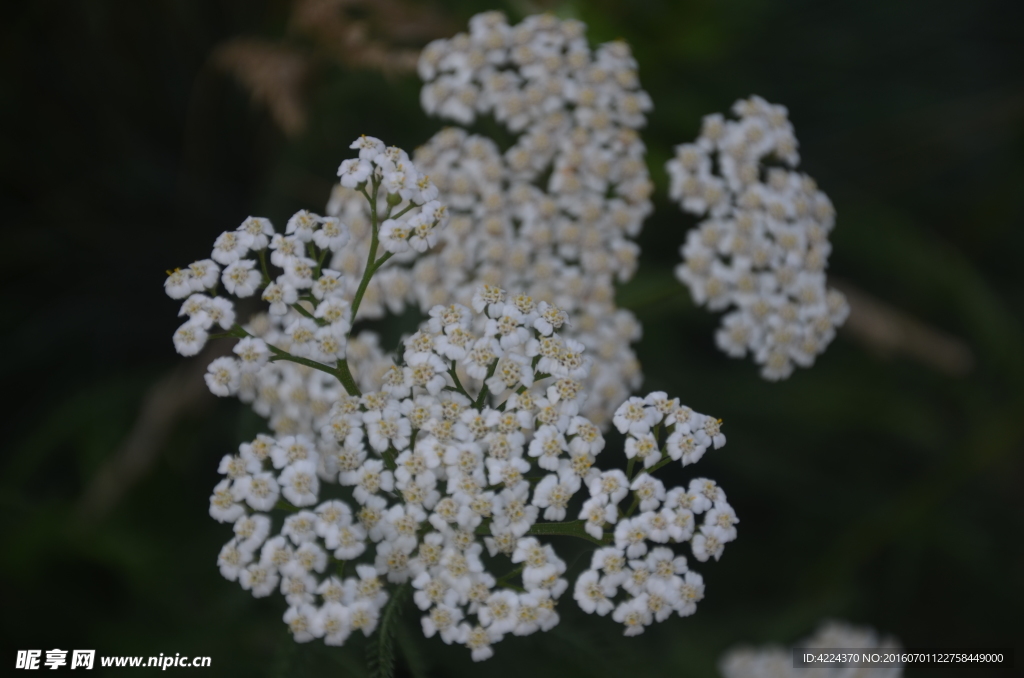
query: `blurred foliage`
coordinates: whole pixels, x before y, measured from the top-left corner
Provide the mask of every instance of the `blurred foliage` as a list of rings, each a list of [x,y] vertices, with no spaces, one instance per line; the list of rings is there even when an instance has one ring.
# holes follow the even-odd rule
[[[642,81],[656,105],[644,134],[658,191],[655,214],[645,224],[641,273],[620,291],[622,304],[635,310],[646,330],[638,351],[647,375],[644,391],[662,389],[724,420],[729,447],[704,459],[700,472],[720,481],[741,518],[740,537],[716,566],[704,567],[708,594],[695,616],[659,624],[637,639],[623,639],[614,622],[581,614],[568,595],[558,609],[564,621],[550,633],[502,641],[493,660],[474,668],[466,651],[423,639],[409,610],[397,635],[400,676],[462,676],[484,669],[492,676],[715,675],[715,659],[733,643],[794,642],[828,615],[874,626],[913,646],[1012,645],[1024,637],[1024,443],[1024,282],[1019,262],[1024,245],[1024,5],[1010,0],[814,2],[611,0],[541,3],[497,2],[514,19],[543,8],[586,20],[593,42],[623,37],[634,46]],[[303,85],[305,131],[286,137],[240,85],[213,65],[211,54],[228,41],[248,37],[315,50],[289,27],[289,2],[226,0],[43,0],[9,4],[3,11],[0,163],[5,262],[2,343],[6,432],[0,480],[4,662],[19,648],[96,648],[100,654],[212,655],[215,676],[365,675],[365,641],[339,649],[292,644],[283,624],[281,597],[258,600],[218,576],[215,556],[230,532],[206,515],[218,459],[261,423],[236,403],[205,399],[174,422],[152,459],[107,513],[85,520],[82,497],[126,439],[154,383],[182,363],[170,347],[177,305],[161,293],[164,270],[198,258],[217,234],[255,213],[283,222],[295,209],[322,207],[349,141],[362,132],[413,148],[442,125],[420,113],[416,77],[357,70],[320,58]],[[839,210],[831,273],[926,323],[964,340],[976,355],[973,372],[957,379],[908,360],[879,354],[841,336],[815,366],[778,385],[762,382],[750,361],[731,361],[713,348],[714,316],[695,308],[670,273],[685,233],[694,223],[666,201],[663,165],[674,145],[695,137],[702,117],[754,92],[790,108],[806,170],[830,196]],[[496,3],[459,0],[418,5],[453,27]],[[907,675],[958,675],[930,668],[906,671]]]

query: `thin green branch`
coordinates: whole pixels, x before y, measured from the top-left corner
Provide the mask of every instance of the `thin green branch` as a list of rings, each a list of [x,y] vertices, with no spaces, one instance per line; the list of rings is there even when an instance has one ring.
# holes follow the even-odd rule
[[[499,360],[496,358],[489,367],[485,377],[483,386],[474,405],[474,409],[481,410],[486,400],[486,398],[489,394],[489,388],[486,382],[488,380],[492,377],[496,369]]]
[[[313,360],[295,356],[271,345],[267,344],[268,348],[276,354],[269,358],[269,362],[275,362],[281,360],[297,363],[323,372],[337,378],[338,376],[336,370],[327,365]]]
[[[320,326],[326,326],[328,323],[324,319],[316,317],[300,304],[296,303],[289,306],[303,316],[314,321]]]
[[[267,249],[263,249],[259,250],[258,254],[261,266],[263,281],[263,285],[264,287],[270,284],[271,280],[268,270],[265,253]]]
[[[293,505],[287,501],[283,499],[279,499],[274,506],[275,509],[284,510],[293,513],[299,511],[299,508]]]
[[[542,535],[565,536],[570,536],[584,539],[592,543],[602,546],[608,545],[612,543],[612,534],[606,534],[603,539],[596,539],[585,530],[585,521],[581,520],[561,522],[538,522],[533,525],[526,535],[537,536]]]
[[[316,268],[313,275],[314,279],[320,278],[324,261],[325,261],[327,254],[329,250],[326,247],[321,253],[318,259]]]
[[[498,579],[495,584],[496,587],[508,587],[510,580],[519,575],[525,568],[526,563],[524,562]]]
[[[448,371],[449,376],[452,378],[455,386],[455,391],[467,397],[472,403],[473,399],[472,396],[468,393],[461,383],[455,368],[455,363],[453,360],[451,368]]]
[[[387,469],[393,471],[397,469],[397,464],[395,460],[397,450],[393,446],[389,445],[387,449],[383,451],[381,455]]]
[[[364,185],[362,192],[370,202],[371,220],[371,241],[367,259],[367,263],[359,286],[352,302],[350,319],[350,323],[354,325],[357,312],[370,280],[374,274],[394,253],[389,252],[377,260],[376,256],[379,243],[378,235],[379,227],[376,205],[379,184],[374,177],[373,182],[373,196],[368,195]]]
[[[397,219],[403,216],[410,211],[415,208],[419,207],[420,205],[411,202],[408,206],[399,212],[399,213],[388,217],[390,218]]]
[[[534,383],[553,376],[547,373],[534,374]],[[529,388],[524,385],[519,387],[515,392],[515,394],[521,394],[527,391]],[[507,399],[499,405],[496,409],[503,412],[509,399]]]
[[[343,358],[337,362],[336,375],[350,396],[360,396],[361,392],[357,385],[348,365],[347,358]]]

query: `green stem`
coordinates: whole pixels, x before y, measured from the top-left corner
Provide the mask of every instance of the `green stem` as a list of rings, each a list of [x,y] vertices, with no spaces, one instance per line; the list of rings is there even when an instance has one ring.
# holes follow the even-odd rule
[[[547,373],[538,373],[540,374],[535,374],[533,383],[534,385],[539,381],[551,377],[551,375]],[[529,388],[524,385],[519,387],[515,392],[517,394],[522,394]],[[499,405],[496,409],[499,411],[504,411],[506,405],[509,399],[507,399]]]
[[[420,206],[420,205],[414,203],[410,203],[409,205],[397,214],[393,216],[389,216],[389,218],[397,219],[404,215],[413,209]]]
[[[663,453],[663,458],[660,460],[649,469],[647,471],[648,474],[652,474],[659,469],[671,462],[672,458],[665,453]]]
[[[632,468],[637,458],[631,459],[627,470],[627,475],[632,481],[637,476],[645,472],[649,475],[653,475],[653,473],[673,460],[663,449],[661,459],[648,469],[642,467],[638,469],[635,476],[632,475]],[[639,498],[634,495],[633,501],[629,509],[624,515],[629,518],[635,511],[639,504]]]
[[[269,362],[275,362],[281,360],[297,363],[323,372],[337,378],[338,375],[336,371],[327,365],[308,359],[295,356],[278,348],[267,344],[268,348],[276,354],[269,358]]]
[[[315,280],[321,276],[322,267],[328,253],[328,249],[325,248],[321,253],[318,259],[317,265],[313,276]]]
[[[327,322],[321,318],[317,318],[300,304],[296,303],[289,306],[301,315],[314,321],[320,326],[326,326]]]
[[[585,531],[585,521],[581,520],[561,522],[543,522],[535,523],[526,534],[534,536],[542,535],[570,536],[584,539],[597,545],[604,546],[612,543],[612,534],[606,534],[603,539],[596,539]]]
[[[283,499],[279,499],[273,508],[286,511],[293,513],[299,511],[299,508],[293,505],[287,501]]]
[[[336,375],[349,395],[354,396],[358,396],[362,394],[356,383],[348,365],[347,359],[343,358],[337,362]]]
[[[266,286],[270,284],[271,280],[269,275],[267,266],[265,253],[266,249],[264,248],[258,252],[259,259],[260,261],[263,279],[263,285]]]
[[[455,369],[455,363],[453,360],[451,368],[448,371],[449,376],[451,376],[454,382],[456,391],[466,397],[472,402],[473,400],[472,396],[468,393],[462,385]]]
[[[397,451],[393,446],[389,446],[386,450],[383,451],[381,455],[387,469],[392,471],[396,470],[397,466],[395,459],[395,452]]]
[[[473,405],[476,410],[481,410],[489,393],[489,388],[487,385],[486,381],[492,377],[496,369],[498,363],[498,359],[495,359],[489,367],[484,382],[483,386],[476,401]]]
[[[495,587],[506,587],[509,585],[509,581],[521,573],[525,568],[526,563],[524,562],[498,579],[495,584]]]
[[[375,271],[376,257],[377,248],[379,243],[378,236],[379,227],[377,211],[378,180],[371,174],[372,186],[373,184],[372,195],[368,194],[364,185],[360,190],[369,202],[371,217],[371,241],[366,265],[362,279],[353,300],[351,309],[350,324],[354,324],[357,312],[363,296],[370,280]]]
[[[350,371],[346,359],[339,360],[336,369],[324,364],[313,360],[295,356],[267,342],[267,347],[274,355],[269,358],[270,362],[281,360],[297,363],[323,372],[337,378],[342,384],[350,395],[360,396],[360,392]],[[253,336],[237,324],[227,332],[216,335],[212,338],[243,338]]]

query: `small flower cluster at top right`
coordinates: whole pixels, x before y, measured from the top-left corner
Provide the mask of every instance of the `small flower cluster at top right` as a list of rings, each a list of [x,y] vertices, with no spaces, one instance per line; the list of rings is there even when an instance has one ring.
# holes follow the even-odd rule
[[[797,141],[785,107],[768,103],[757,96],[734,103],[733,110],[740,120],[728,120],[720,114],[705,116],[701,133],[695,143],[678,145],[675,158],[666,164],[671,180],[670,195],[685,211],[706,218],[688,234],[681,251],[683,259],[675,275],[688,286],[695,302],[713,311],[729,309],[715,337],[718,347],[732,357],[743,358],[750,352],[765,379],[780,380],[790,376],[795,366],[809,367],[825,349],[850,311],[844,296],[836,289],[827,289],[825,271],[831,249],[828,237],[836,219],[833,204],[810,177],[787,168],[798,165]]]

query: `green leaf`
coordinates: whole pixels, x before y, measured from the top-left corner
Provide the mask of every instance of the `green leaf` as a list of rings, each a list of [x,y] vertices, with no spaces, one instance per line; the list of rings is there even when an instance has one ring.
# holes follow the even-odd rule
[[[395,658],[394,636],[401,614],[401,608],[410,591],[410,584],[407,582],[398,588],[386,604],[375,636],[368,645],[368,667],[371,678],[394,678]]]

